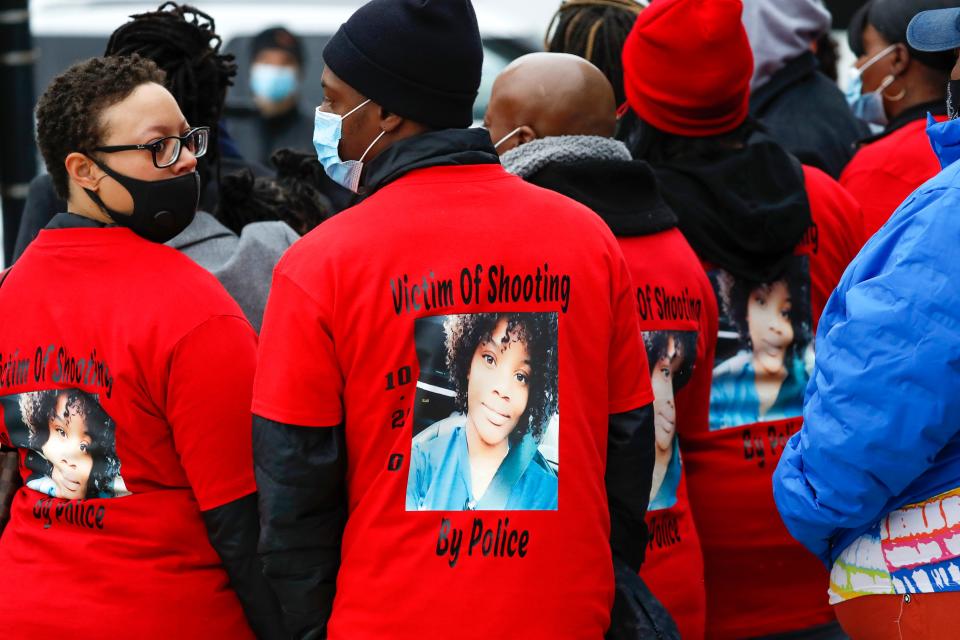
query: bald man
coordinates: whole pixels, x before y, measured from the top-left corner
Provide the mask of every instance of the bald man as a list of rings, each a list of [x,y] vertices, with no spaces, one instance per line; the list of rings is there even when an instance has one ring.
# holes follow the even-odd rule
[[[710,284],[697,258],[676,226],[677,218],[661,198],[652,170],[644,161],[633,161],[625,145],[612,138],[616,124],[614,92],[606,77],[588,61],[568,54],[538,53],[519,58],[496,79],[485,120],[505,169],[536,185],[562,193],[593,209],[613,231],[623,250],[640,305],[640,320],[653,382],[655,459],[647,511],[646,525],[653,534],[640,575],[677,624],[682,638],[703,638],[705,630],[705,596],[700,546],[687,498],[677,433],[708,428],[710,381],[717,329],[717,308]],[[607,490],[611,496],[617,496],[615,487]]]
[[[532,53],[519,58],[504,69],[495,81],[484,121],[499,154],[539,138],[569,135],[612,137],[616,124],[616,107],[613,88],[599,69],[585,59],[570,54],[558,53]]]

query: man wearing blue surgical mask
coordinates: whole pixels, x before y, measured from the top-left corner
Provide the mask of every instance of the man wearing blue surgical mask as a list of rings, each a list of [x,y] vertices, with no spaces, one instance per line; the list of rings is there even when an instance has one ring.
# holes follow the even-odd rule
[[[641,595],[634,581],[648,538],[644,517],[651,490],[654,446],[653,395],[639,326],[636,293],[618,243],[599,217],[579,203],[510,175],[502,168],[488,130],[471,127],[483,64],[483,45],[470,0],[372,0],[358,9],[336,32],[323,49],[323,101],[314,112],[313,147],[328,177],[356,194],[354,205],[310,231],[289,249],[275,269],[260,342],[253,430],[265,574],[281,602],[287,630],[294,637],[486,640],[492,637],[555,637],[632,638]],[[559,481],[559,450],[567,472]],[[536,593],[535,614],[527,596]]]
[[[244,157],[258,161],[273,169],[271,157],[278,149],[290,149],[309,153],[313,151],[311,142],[314,126],[314,110],[301,105],[301,88],[306,66],[306,50],[302,40],[285,28],[279,26],[264,30],[253,38],[251,45],[251,64],[249,72],[249,87],[256,109],[242,116],[234,115],[229,122],[231,134]],[[353,194],[330,179],[322,178],[318,188],[330,200],[334,213],[348,206]]]
[[[249,73],[249,87],[256,110],[255,114],[245,122],[231,123],[231,130],[245,156],[259,161],[269,166],[271,153],[280,148],[292,148],[302,151],[310,151],[309,137],[313,127],[312,113],[308,113],[299,106],[301,85],[305,63],[305,52],[303,44],[299,38],[283,27],[273,27],[255,35],[251,45],[251,63]]]

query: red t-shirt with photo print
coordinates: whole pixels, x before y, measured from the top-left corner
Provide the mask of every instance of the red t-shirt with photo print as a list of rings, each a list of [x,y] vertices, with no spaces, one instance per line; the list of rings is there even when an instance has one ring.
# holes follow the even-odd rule
[[[253,638],[239,602],[207,534],[201,513],[254,493],[249,409],[257,338],[239,308],[212,276],[172,248],[145,241],[126,229],[85,227],[42,230],[0,285],[0,441],[19,449],[24,486],[15,494],[9,522],[0,539],[0,627],[5,638],[46,638],[68,635],[80,638]]]
[[[287,252],[276,268],[262,331],[253,406],[254,414],[282,423],[319,427],[345,424],[348,459],[348,512],[335,600],[328,630],[330,638],[600,638],[609,624],[613,584],[604,470],[609,415],[648,405],[653,398],[638,324],[635,294],[619,246],[602,221],[593,213],[563,196],[529,185],[494,164],[422,168],[410,172],[309,233]],[[498,450],[507,452],[491,481],[475,463],[477,453]]]
[[[708,264],[704,265],[716,294],[720,316],[708,422],[699,429],[682,433],[689,494],[703,550],[707,591],[707,626],[709,638],[740,638],[802,630],[835,620],[825,593],[829,576],[820,562],[791,537],[780,518],[773,500],[772,475],[787,440],[801,426],[803,393],[814,360],[813,337],[823,308],[845,269],[863,244],[862,217],[859,205],[838,183],[817,169],[803,167],[813,223],[797,247],[784,279],[754,287]]]
[[[654,484],[647,516],[650,539],[640,575],[674,619],[683,638],[704,638],[706,609],[703,559],[699,539],[687,493],[682,438],[687,431],[703,431],[707,426],[711,378],[717,331],[717,308],[712,289],[700,262],[679,230],[674,228],[649,235],[618,238],[630,271],[638,300],[640,327],[644,337],[653,382],[657,465],[654,472]]]

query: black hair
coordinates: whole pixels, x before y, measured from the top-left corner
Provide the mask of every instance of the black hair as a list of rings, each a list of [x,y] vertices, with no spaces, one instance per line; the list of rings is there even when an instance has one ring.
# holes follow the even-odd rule
[[[905,44],[912,59],[942,75],[950,72],[957,60],[952,50],[933,52],[920,51],[909,45],[906,34],[908,25],[912,17],[921,11],[955,6],[955,0],[869,0],[853,14],[848,26],[848,43],[853,53],[859,58],[866,52],[862,34],[868,25],[873,26],[889,44]]]
[[[29,446],[39,452],[49,438],[50,422],[61,417],[56,415],[57,400],[66,394],[66,412],[82,417],[91,442],[87,446],[86,451],[94,461],[86,486],[85,498],[111,497],[115,495],[115,481],[121,469],[115,446],[115,424],[99,404],[97,396],[75,389],[55,389],[19,394],[19,404],[23,421],[29,431]],[[52,464],[45,460],[46,476],[50,475]]]
[[[458,410],[466,415],[467,409],[468,377],[473,357],[478,346],[490,340],[497,323],[505,318],[508,324],[503,342],[518,341],[526,345],[531,365],[531,372],[527,407],[511,438],[519,438],[529,432],[538,443],[558,405],[558,375],[557,366],[558,334],[556,313],[482,313],[448,316],[445,322],[447,362],[451,382],[456,393],[456,405]]]
[[[214,215],[227,227],[239,235],[245,225],[253,222],[282,220],[299,234],[304,235],[332,215],[332,205],[319,186],[325,177],[324,170],[314,153],[303,153],[288,149],[281,149],[272,154],[271,161],[277,169],[276,177],[257,177],[248,169],[226,176],[222,179],[221,196]]]
[[[692,375],[697,355],[697,333],[693,331],[644,331],[643,335],[651,376],[659,360],[668,356],[669,339],[673,339],[676,357],[680,358],[680,367],[672,378],[672,382],[674,393],[686,385]]]
[[[655,127],[637,116],[632,135],[625,141],[634,159],[643,159],[655,165],[680,160],[700,160],[709,161],[727,153],[730,149],[744,146],[754,133],[766,131],[760,122],[749,116],[736,129],[715,136],[690,137],[669,133]]]
[[[867,16],[872,2],[869,0],[858,9],[853,14],[848,25],[847,36],[848,44],[853,54],[858,58],[864,55],[865,51],[865,47],[863,41],[863,33],[867,24]]]
[[[102,128],[101,115],[105,109],[124,100],[140,85],[151,82],[162,84],[165,79],[164,73],[149,59],[133,56],[92,58],[75,64],[53,80],[38,101],[36,110],[37,126],[37,143],[58,196],[65,201],[69,198],[69,178],[63,161],[72,152],[91,153],[101,142],[105,133]]]
[[[722,272],[718,279],[719,298],[726,316],[732,322],[740,336],[741,343],[753,349],[747,318],[747,309],[750,295],[758,289],[770,290],[777,282],[784,282],[788,289],[791,305],[789,316],[794,336],[786,356],[795,357],[803,353],[811,336],[811,321],[809,265],[808,258],[801,256],[794,256],[788,263],[784,272],[777,278],[765,283],[753,282],[734,277],[726,272]]]
[[[835,83],[838,81],[838,72],[839,54],[838,43],[830,32],[825,32],[816,41],[816,51],[815,56],[818,63],[818,70]]]
[[[210,179],[209,166],[219,168],[219,133],[218,128],[228,87],[232,86],[237,70],[233,54],[220,54],[222,40],[216,33],[214,19],[207,14],[189,5],[179,5],[175,2],[165,2],[155,11],[134,15],[131,20],[113,31],[104,55],[129,55],[135,53],[152,60],[166,73],[166,87],[174,97],[190,126],[210,126],[210,139],[207,153],[197,166],[205,183]]]
[[[638,16],[646,5],[632,0],[565,0],[554,15],[548,28],[545,40],[545,51],[575,54],[591,62],[601,70],[613,86],[617,105],[622,105],[626,100],[623,80],[622,51],[624,44]]]

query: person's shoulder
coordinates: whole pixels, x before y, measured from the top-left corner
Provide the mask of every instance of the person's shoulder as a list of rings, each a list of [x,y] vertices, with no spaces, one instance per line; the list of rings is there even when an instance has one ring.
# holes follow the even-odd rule
[[[350,213],[355,207],[343,211],[324,221],[304,235],[299,237],[288,227],[293,236],[287,235],[287,231],[275,226],[267,230],[255,230],[256,239],[252,234],[251,240],[268,242],[275,248],[285,245],[281,251],[274,270],[274,275],[282,275],[297,282],[310,280],[316,273],[341,254],[349,255],[363,244],[363,237],[372,231],[368,228],[364,232],[364,225],[356,225],[350,218]]]
[[[137,249],[138,258],[136,262],[138,279],[153,283],[150,294],[157,306],[168,310],[175,309],[179,315],[191,322],[201,322],[209,317],[221,315],[235,315],[244,319],[243,312],[216,277],[185,254],[169,246],[144,241]]]
[[[706,277],[700,260],[681,231],[676,226],[671,228],[645,235],[635,236],[617,236],[618,243],[623,247],[629,263],[632,257],[638,254],[645,257],[643,264],[658,272],[669,273],[679,279],[697,279],[701,276]]]
[[[435,468],[441,466],[445,458],[450,454],[451,450],[464,433],[462,426],[456,426],[450,430],[431,437],[421,438],[415,438],[412,447],[414,458],[420,457],[429,462],[431,467]]]
[[[510,502],[520,506],[524,509],[547,510],[553,510],[557,508],[559,480],[558,474],[537,450],[524,471],[513,492]],[[511,507],[509,502],[507,508]]]
[[[730,378],[738,377],[750,372],[751,361],[753,357],[751,351],[741,351],[734,356],[721,363],[714,368],[713,373],[715,379]]]
[[[853,115],[845,101],[842,93],[832,81],[821,73],[814,71],[796,78],[791,82],[782,87],[769,102],[773,109],[795,113],[804,112],[808,114],[811,107],[821,110],[825,108],[834,108],[840,103],[853,120]]]
[[[832,193],[846,193],[840,183],[822,170],[816,167],[805,164],[802,165],[805,183],[808,193],[818,194],[823,192]]]
[[[240,235],[240,247],[256,248],[258,253],[272,254],[278,258],[301,237],[284,221],[263,221],[246,224],[243,228]]]
[[[859,212],[860,206],[854,197],[836,180],[818,168],[803,164],[804,181],[812,216],[818,224],[824,217],[848,219]]]
[[[430,193],[430,197],[444,198],[457,197],[461,185],[472,183],[483,183],[484,202],[496,204],[504,215],[538,215],[546,208],[555,216],[570,215],[598,218],[595,213],[582,204],[555,191],[532,184],[508,172],[500,164],[480,164],[474,165],[441,166],[418,169],[390,184],[353,208],[361,212],[366,206],[381,206],[391,199],[405,200],[410,189],[417,189],[422,193]],[[431,191],[425,191],[421,187],[426,184],[431,184],[436,187]],[[450,187],[449,191],[441,187]]]
[[[956,239],[960,232],[960,216],[953,215],[960,207],[960,162],[955,162],[944,169],[913,192],[894,213],[888,222],[871,240],[870,245],[885,244],[895,240],[899,248],[915,245],[924,253],[934,256],[951,255],[955,248]],[[954,260],[944,260],[945,263],[958,263]]]
[[[541,478],[546,482],[556,482],[558,477],[556,470],[550,465],[538,449],[535,453],[526,473],[530,473]]]
[[[925,120],[918,119],[878,139],[863,145],[859,148],[845,169],[842,179],[846,180],[859,173],[881,173],[896,177],[905,172],[909,175],[915,174],[919,169],[936,165],[936,160],[925,131]]]

